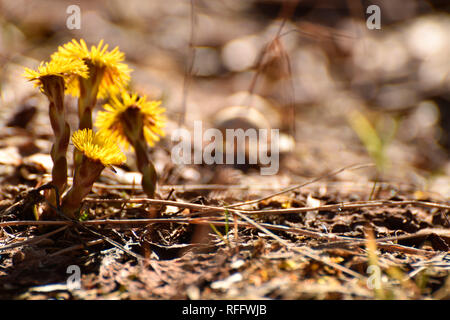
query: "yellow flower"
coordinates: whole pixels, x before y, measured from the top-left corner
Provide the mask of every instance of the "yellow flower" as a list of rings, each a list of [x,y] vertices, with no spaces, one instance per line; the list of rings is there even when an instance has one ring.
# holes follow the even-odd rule
[[[72,138],[72,142],[77,149],[83,152],[86,157],[94,161],[100,161],[104,166],[119,165],[126,161],[126,157],[119,148],[114,139],[98,133],[94,133],[91,129],[82,129],[84,130],[79,130],[73,133]]]
[[[81,60],[85,62],[88,66],[92,66],[105,71],[99,87],[98,97],[102,98],[106,98],[110,92],[114,93],[118,93],[126,86],[130,79],[130,73],[132,70],[124,63],[122,63],[125,57],[124,53],[118,50],[118,46],[111,51],[107,51],[108,47],[107,43],[104,47],[102,39],[97,46],[92,46],[90,51],[88,48],[84,40],[82,38],[78,43],[74,38],[72,41],[59,47],[57,52],[52,55],[52,59],[59,57],[63,57]],[[74,81],[68,83],[68,93],[74,96],[79,96],[80,94],[78,79],[74,79]]]
[[[146,141],[153,147],[155,141],[159,141],[159,137],[164,135],[163,129],[165,125],[166,119],[163,114],[165,109],[160,106],[162,101],[147,101],[145,96],[139,98],[137,94],[130,94],[123,92],[120,99],[116,96],[112,97],[109,103],[104,105],[105,111],[100,111],[97,116],[95,126],[104,134],[116,138],[123,147],[128,148],[131,142],[127,135],[125,124],[127,120],[125,114],[127,110],[136,109],[142,117],[143,125],[143,133]],[[136,121],[137,119],[132,119]]]
[[[62,57],[57,57],[59,58],[53,59],[49,62],[42,62],[36,71],[28,68],[25,68],[24,76],[31,81],[35,81],[35,86],[38,86],[42,88],[43,85],[42,80],[46,77],[54,76],[58,76],[63,77],[66,83],[70,83],[72,80],[78,76],[85,78],[87,78],[88,74],[88,69],[86,65],[81,61],[71,59]]]

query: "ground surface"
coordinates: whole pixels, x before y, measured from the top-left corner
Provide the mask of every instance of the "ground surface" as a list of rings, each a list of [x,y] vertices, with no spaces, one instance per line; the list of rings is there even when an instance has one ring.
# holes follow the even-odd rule
[[[449,16],[440,12],[445,4],[411,1],[405,6],[382,6],[384,28],[373,33],[351,19],[354,10],[344,2],[310,4],[307,0],[293,12],[286,9],[288,19],[281,30],[278,1],[225,1],[220,3],[198,1],[194,10],[196,25],[191,29],[191,7],[188,2],[176,6],[157,1],[97,2],[80,1],[84,21],[81,30],[70,31],[65,28],[66,6],[63,2],[31,1],[25,7],[0,0],[0,61],[1,67],[0,156],[0,299],[351,299],[450,299],[450,229],[449,214],[450,180],[448,100],[448,36]],[[159,175],[158,201],[147,200],[135,180],[140,178],[131,153],[127,154],[129,162],[114,171],[105,170],[83,206],[88,219],[70,226],[61,216],[37,226],[32,211],[44,203],[36,188],[48,182],[52,164],[48,154],[53,140],[46,99],[21,76],[23,66],[33,67],[74,36],[96,44],[101,38],[125,52],[133,71],[132,89],[163,101],[169,120],[166,137],[150,151]],[[279,128],[284,137],[277,175],[261,176],[259,166],[177,165],[171,161],[171,133],[180,126],[192,131],[194,120],[202,120],[204,128],[239,128],[243,123],[218,112],[236,104],[247,104],[261,113],[245,120],[255,127]],[[68,267],[75,264],[81,271],[81,290],[70,290]],[[364,141],[364,119],[372,123],[381,145]],[[67,99],[72,128],[77,127],[76,99]],[[356,109],[365,118],[357,122],[351,116]],[[250,91],[266,100],[247,99]],[[279,29],[288,34],[274,42]],[[184,104],[186,108],[185,121],[180,123]],[[160,220],[145,221],[159,213]]]

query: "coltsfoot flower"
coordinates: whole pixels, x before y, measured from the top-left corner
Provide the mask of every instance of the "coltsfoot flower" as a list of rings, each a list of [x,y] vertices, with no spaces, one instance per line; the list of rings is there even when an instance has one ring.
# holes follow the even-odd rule
[[[72,142],[77,149],[82,152],[84,156],[92,161],[96,161],[101,163],[105,167],[113,165],[119,165],[126,161],[126,158],[118,146],[114,138],[100,133],[95,133],[91,130],[87,129],[79,130],[73,133],[72,138]]]
[[[66,156],[70,135],[70,128],[66,120],[64,102],[64,94],[66,83],[70,83],[74,78],[86,78],[88,74],[88,68],[83,62],[67,58],[62,57],[53,59],[49,62],[42,62],[36,71],[25,67],[24,76],[31,81],[33,81],[48,98],[49,102],[49,115],[52,128],[54,132],[55,138],[51,151],[51,156],[53,161],[52,178],[52,184],[58,189],[60,194],[63,192],[67,182],[67,161]],[[54,192],[50,192],[47,197],[50,202],[56,205]]]
[[[75,168],[72,188],[63,196],[61,208],[64,214],[71,218],[77,218],[80,216],[77,214],[83,199],[91,190],[94,183],[98,178],[105,167],[115,165],[119,165],[126,161],[126,157],[122,152],[114,139],[99,133],[95,133],[90,129],[84,129],[73,132],[72,141],[76,149],[82,153],[82,160]]]
[[[99,132],[105,135],[114,137],[125,147],[132,146],[136,155],[138,168],[142,175],[142,187],[149,197],[153,197],[155,192],[157,176],[153,164],[148,157],[148,147],[147,142],[151,146],[164,135],[163,128],[166,120],[163,114],[165,109],[160,107],[161,101],[147,101],[146,96],[139,98],[137,94],[129,94],[125,92],[119,97],[112,97],[110,103],[104,105],[105,110],[98,113],[95,125],[99,128]]]
[[[104,45],[102,39],[97,46],[92,46],[90,51],[82,38],[79,42],[74,39],[72,41],[59,47],[57,52],[52,55],[52,59],[68,58],[81,61],[88,67],[88,78],[78,77],[75,78],[67,84],[67,92],[72,95],[78,97],[78,105],[79,129],[92,129],[92,113],[98,98],[105,98],[111,94],[115,94],[123,90],[127,85],[130,79],[130,69],[124,62],[125,56],[116,46],[113,50],[108,51],[108,44]],[[81,154],[75,149],[74,156],[74,165],[78,165],[81,160]]]
[[[140,97],[136,94],[131,94],[124,92],[119,96],[113,96],[108,103],[103,106],[106,111],[102,111],[98,112],[95,124],[99,131],[115,137],[123,147],[127,149],[135,138],[136,135],[140,135],[142,130],[136,125],[136,119],[140,118],[142,122],[143,135],[148,144],[152,147],[164,134],[163,129],[167,120],[164,115],[165,109],[161,107],[161,101],[147,101],[146,96]]]
[[[98,82],[98,90],[96,95],[100,98],[104,98],[108,97],[110,93],[117,93],[123,90],[127,85],[130,79],[130,75],[131,69],[124,63],[125,55],[116,46],[112,51],[107,51],[109,44],[103,45],[102,39],[97,46],[91,46],[90,51],[82,38],[79,42],[74,39],[72,41],[59,47],[57,52],[52,55],[52,59],[59,57],[74,59],[83,61],[89,67],[89,79],[99,78],[92,82]],[[82,93],[79,81],[81,79],[76,79],[69,83],[67,91],[71,95],[79,97]]]
[[[59,57],[61,58],[53,59],[49,62],[42,62],[36,70],[25,68],[24,76],[31,81],[34,81],[35,86],[39,87],[43,93],[46,93],[45,90],[48,81],[52,76],[63,77],[66,83],[70,83],[74,79],[78,77],[84,78],[88,78],[88,68],[83,61],[78,60],[74,60],[69,58]]]

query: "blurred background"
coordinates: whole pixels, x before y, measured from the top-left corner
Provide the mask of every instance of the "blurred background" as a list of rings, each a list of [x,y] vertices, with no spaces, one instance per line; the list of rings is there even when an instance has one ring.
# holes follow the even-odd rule
[[[35,68],[61,45],[73,39],[85,39],[88,45],[96,45],[102,38],[112,48],[119,46],[132,70],[130,89],[162,101],[168,115],[167,135],[152,152],[162,184],[190,184],[201,183],[244,184],[261,183],[258,168],[215,166],[174,166],[170,161],[171,132],[178,127],[192,129],[194,120],[204,120],[204,127],[225,128],[247,127],[280,129],[282,154],[279,174],[268,178],[272,186],[289,184],[352,164],[374,162],[378,168],[345,172],[334,179],[365,183],[374,180],[405,184],[446,198],[450,197],[450,58],[450,1],[393,0],[375,1],[340,0],[220,0],[84,1],[0,0],[0,174],[3,183],[25,183],[51,166],[48,154],[53,139],[47,112],[48,102],[22,75],[24,66]],[[368,30],[366,23],[368,5],[377,4],[381,11],[381,29]],[[69,30],[65,24],[70,15],[66,10],[72,4],[81,8],[81,29]],[[123,168],[123,175],[105,175],[122,183],[130,183],[128,174],[134,171],[133,162]],[[68,99],[69,118],[74,129],[77,125],[75,99]]]

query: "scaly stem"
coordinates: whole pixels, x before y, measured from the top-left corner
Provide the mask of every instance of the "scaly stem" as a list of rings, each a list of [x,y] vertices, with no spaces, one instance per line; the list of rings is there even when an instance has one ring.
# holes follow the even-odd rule
[[[125,135],[130,143],[134,148],[137,160],[138,169],[142,174],[142,186],[144,191],[148,196],[149,198],[153,198],[155,193],[157,178],[155,167],[148,157],[148,147],[144,135],[144,125],[142,115],[137,107],[131,106],[122,114],[123,127]]]
[[[104,74],[104,68],[99,68],[93,65],[90,61],[86,61],[89,71],[89,78],[85,79],[86,78],[79,77],[79,82],[80,96],[78,100],[79,129],[92,129],[92,113],[97,101],[97,97],[99,89],[100,84]],[[79,150],[75,149],[74,152],[74,165],[75,167],[80,164],[82,158],[82,154]]]
[[[79,213],[78,211],[81,205],[83,199],[91,190],[94,183],[98,178],[104,168],[103,164],[100,162],[91,160],[83,155],[81,163],[75,169],[73,182],[72,186],[63,198],[61,207],[64,214],[70,218],[75,219],[79,218]]]
[[[153,164],[148,157],[148,150],[147,145],[144,139],[138,139],[132,142],[135,152],[137,159],[137,163],[138,169],[142,174],[142,188],[149,198],[153,198],[155,193],[156,186],[157,180],[157,176],[155,168]]]
[[[43,89],[49,100],[49,115],[51,124],[55,137],[55,139],[51,151],[51,157],[53,161],[52,178],[52,183],[57,189],[58,187],[59,194],[62,194],[67,184],[67,162],[66,155],[70,138],[70,127],[66,121],[64,103],[64,81],[62,77],[56,76],[47,76],[42,79]],[[52,204],[56,204],[55,196],[55,192],[51,191],[48,195],[48,199]]]

